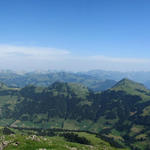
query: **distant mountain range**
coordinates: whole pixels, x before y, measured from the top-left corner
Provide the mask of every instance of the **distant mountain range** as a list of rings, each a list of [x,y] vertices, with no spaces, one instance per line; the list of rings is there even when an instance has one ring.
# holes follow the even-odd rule
[[[150,72],[122,72],[110,71],[98,70],[94,70],[86,72],[80,72],[76,73],[70,72],[65,72],[61,71],[59,72],[55,71],[51,71],[39,72],[38,71],[25,73],[21,72],[15,72],[8,70],[6,71],[0,71],[0,81],[11,87],[24,87],[28,85],[42,86],[46,87],[52,84],[57,81],[60,82],[64,82],[79,83],[84,85],[90,89],[94,91],[103,91],[108,89],[115,85],[117,82],[123,78],[127,78],[134,81],[142,83],[148,88],[150,89]]]
[[[105,91],[101,92],[94,92],[82,84],[62,82],[55,82],[48,87],[44,87],[32,85],[29,85],[23,88],[15,88],[9,87],[4,84],[0,84],[0,126],[22,127],[57,128],[79,130],[86,130],[99,133],[104,136],[109,138],[113,138],[118,143],[124,147],[128,146],[132,149],[140,149],[144,150],[150,148],[149,142],[150,138],[150,90],[146,89],[144,85],[125,78],[116,83],[113,87]]]
[[[133,72],[135,71],[129,72],[124,72],[112,71],[96,70],[91,70],[93,71],[88,71],[87,74],[92,76],[95,77],[103,79],[111,79],[117,81],[121,80],[123,78],[127,78],[131,80],[133,80],[137,82],[143,83],[146,87],[147,85],[147,88],[150,88],[150,71],[148,72],[141,71],[135,72],[137,71]]]
[[[62,72],[57,72],[43,73],[31,72],[33,73],[18,74],[10,71],[8,72],[0,72],[0,81],[4,83],[9,86],[14,87],[21,87],[21,88],[26,86],[29,85],[43,86],[46,87],[58,81],[59,82],[65,82],[78,83],[82,84],[86,86],[90,89],[94,91],[102,91],[107,89],[113,86],[116,82],[116,81],[109,79],[100,79],[99,77],[95,77],[87,74],[85,73],[80,73]]]

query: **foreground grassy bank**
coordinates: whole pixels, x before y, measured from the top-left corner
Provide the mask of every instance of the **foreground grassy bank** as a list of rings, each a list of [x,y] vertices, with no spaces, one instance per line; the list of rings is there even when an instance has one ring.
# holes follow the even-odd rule
[[[5,128],[1,127],[0,130],[0,148],[6,150],[54,150],[124,150],[126,149],[116,148],[112,146],[107,142],[97,137],[96,136],[96,135],[84,132],[71,132],[71,133],[67,131],[63,132],[51,132],[47,133],[47,136],[43,135],[47,132],[42,131],[40,133],[34,130],[27,130],[21,129],[23,130],[11,128]],[[70,138],[70,139],[67,138],[68,134]]]

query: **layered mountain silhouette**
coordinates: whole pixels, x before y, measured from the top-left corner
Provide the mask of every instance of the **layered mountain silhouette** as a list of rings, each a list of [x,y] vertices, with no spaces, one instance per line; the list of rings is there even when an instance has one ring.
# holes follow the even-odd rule
[[[46,87],[54,83],[55,82],[65,82],[82,84],[94,91],[102,91],[106,90],[110,88],[117,83],[116,82],[116,81],[112,79],[108,79],[106,78],[104,79],[100,77],[96,77],[91,75],[88,75],[88,73],[81,73],[63,72],[53,72],[41,73],[35,72],[20,74],[10,71],[6,72],[0,72],[0,81],[4,83],[9,86],[13,87],[17,87],[22,88],[29,85],[30,84],[37,86],[42,86]]]

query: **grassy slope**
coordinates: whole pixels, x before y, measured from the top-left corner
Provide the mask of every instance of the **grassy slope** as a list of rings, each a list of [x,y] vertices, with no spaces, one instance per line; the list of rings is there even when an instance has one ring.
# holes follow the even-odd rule
[[[150,90],[146,89],[144,85],[133,81],[128,79],[124,79],[119,82],[113,87],[112,88],[111,90],[118,91],[124,91],[129,94],[134,95],[136,95],[142,97],[143,101],[147,101],[150,100]]]
[[[148,117],[150,117],[150,90],[146,89],[143,84],[140,84],[133,81],[127,79],[123,79],[114,86],[111,90],[118,91],[124,91],[129,94],[132,95],[136,95],[141,97],[143,99],[137,103],[142,106],[143,104],[144,108],[141,107],[141,110],[138,112],[133,112],[133,116],[137,114],[135,113],[139,113],[138,116],[138,118],[143,119],[143,120],[142,124],[137,122],[133,124],[134,120],[133,121],[129,131],[128,132],[129,137],[131,137],[135,140],[131,145],[135,146],[142,150],[147,148],[146,147],[148,146],[150,138],[149,137],[150,131],[148,123]],[[123,135],[123,132],[118,132]],[[130,122],[126,121],[127,124]],[[113,131],[111,134],[113,134],[114,135]],[[111,136],[113,135],[109,135]]]
[[[75,143],[70,142],[66,141],[63,137],[57,136],[50,137],[42,136],[34,136],[34,138],[33,139],[33,135],[28,135],[26,132],[28,131],[22,131],[11,129],[12,130],[16,133],[12,135],[3,135],[2,132],[2,128],[0,128],[0,134],[3,138],[0,139],[0,143],[3,141],[7,142],[8,141],[9,143],[5,150],[39,150],[43,148],[45,150],[45,149],[48,150],[52,149],[55,150],[120,150],[117,148],[113,148],[115,147],[110,146],[110,144],[104,141],[92,134],[82,132],[77,134],[81,137],[85,137],[89,140],[91,141],[91,145],[87,145]],[[34,133],[33,133],[34,135],[36,134]],[[126,149],[121,149],[124,150]],[[32,132],[31,130],[30,132]]]

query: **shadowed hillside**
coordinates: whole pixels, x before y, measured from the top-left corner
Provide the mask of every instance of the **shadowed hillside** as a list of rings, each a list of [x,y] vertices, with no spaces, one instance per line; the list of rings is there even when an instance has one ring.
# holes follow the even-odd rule
[[[0,91],[0,110],[1,108],[0,117],[1,117],[0,124],[4,126],[8,125],[12,127],[27,127],[50,128],[56,128],[76,130],[84,130],[99,133],[104,136],[105,139],[112,139],[124,147],[128,146],[134,148],[136,147],[140,149],[146,148],[148,145],[150,129],[150,124],[149,120],[150,114],[150,91],[146,89],[143,85],[127,79],[123,79],[116,84],[113,88],[99,93],[95,93],[90,90],[84,86],[80,84],[71,83],[55,82],[51,86],[47,87],[38,87],[31,85],[25,87],[21,89],[15,88],[10,88],[2,84]]]

